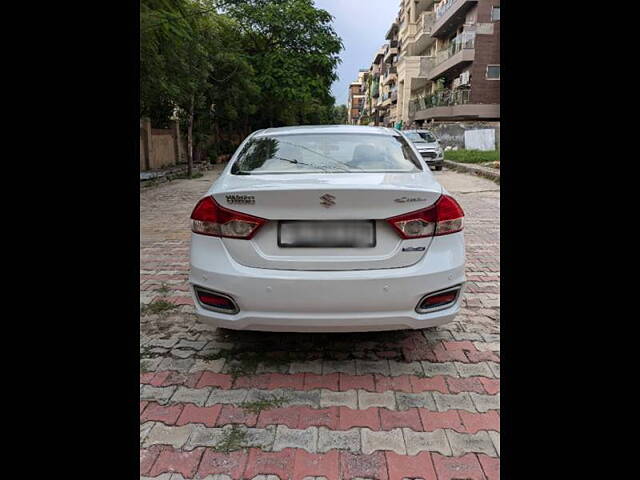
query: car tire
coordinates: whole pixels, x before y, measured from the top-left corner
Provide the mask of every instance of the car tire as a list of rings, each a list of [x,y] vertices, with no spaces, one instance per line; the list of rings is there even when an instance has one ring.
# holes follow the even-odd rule
[[[441,171],[443,167],[441,166],[437,166],[435,167],[436,171]]]

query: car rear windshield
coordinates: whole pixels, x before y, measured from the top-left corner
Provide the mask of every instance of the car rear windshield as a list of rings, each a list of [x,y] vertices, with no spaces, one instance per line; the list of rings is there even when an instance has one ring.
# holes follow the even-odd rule
[[[397,172],[416,172],[422,170],[421,164],[414,154],[411,148],[402,137],[393,135],[340,133],[336,134],[299,134],[260,136],[250,139],[243,147],[231,169],[231,174],[287,174],[294,173]]]
[[[405,132],[405,135],[413,142],[427,142],[429,143],[436,142],[435,136],[428,132]]]
[[[418,135],[421,135],[419,136],[425,140],[423,141],[430,142],[428,143],[436,142],[437,140],[435,136],[429,132],[418,132]]]

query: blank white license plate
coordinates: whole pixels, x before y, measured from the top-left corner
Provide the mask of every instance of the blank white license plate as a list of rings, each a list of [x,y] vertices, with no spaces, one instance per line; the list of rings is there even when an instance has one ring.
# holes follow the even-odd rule
[[[367,248],[375,247],[375,221],[352,221],[280,221],[278,229],[278,246],[285,248]]]

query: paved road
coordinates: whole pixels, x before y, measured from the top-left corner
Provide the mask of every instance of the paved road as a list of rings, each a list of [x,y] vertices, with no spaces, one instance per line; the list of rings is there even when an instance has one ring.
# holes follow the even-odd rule
[[[141,303],[147,305],[141,317],[140,430],[140,478],[242,480],[366,479],[389,480],[415,478],[443,480],[464,478],[495,480],[499,478],[500,425],[499,262],[499,185],[484,179],[445,170],[434,174],[459,201],[466,212],[467,270],[468,287],[462,311],[454,323],[421,331],[345,334],[279,334],[219,331],[199,324],[195,319],[187,288],[189,235],[188,217],[194,204],[218,173],[213,171],[195,180],[179,180],[141,191]],[[147,313],[162,299],[174,306],[158,313]]]

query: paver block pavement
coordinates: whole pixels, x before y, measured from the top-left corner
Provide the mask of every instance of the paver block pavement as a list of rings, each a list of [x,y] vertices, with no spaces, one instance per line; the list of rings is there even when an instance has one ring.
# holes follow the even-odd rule
[[[193,207],[215,177],[216,172],[206,172],[204,178],[168,182],[141,192],[140,211],[141,218],[140,259],[141,303],[164,297],[181,305],[166,315],[142,315],[140,319],[140,403],[141,479],[170,480],[285,480],[422,479],[452,480],[461,478],[499,480],[500,327],[499,186],[486,180],[444,170],[435,174],[464,207],[468,288],[463,297],[463,308],[453,323],[418,331],[380,332],[346,334],[298,334],[224,331],[196,322],[188,287],[190,230],[187,221]],[[250,351],[263,358],[252,366],[254,376],[237,375],[247,369],[245,354]],[[215,448],[234,431],[230,452],[215,452]],[[258,407],[258,412],[249,412],[247,401]]]

